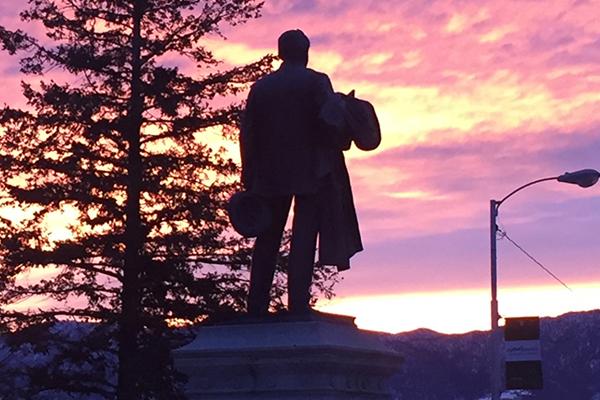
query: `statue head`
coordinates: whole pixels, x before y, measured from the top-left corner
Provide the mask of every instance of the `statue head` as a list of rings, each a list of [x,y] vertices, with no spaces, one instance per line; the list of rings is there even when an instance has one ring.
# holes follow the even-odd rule
[[[278,39],[278,49],[279,57],[285,62],[296,64],[302,64],[306,66],[308,62],[308,51],[310,46],[310,42],[307,36],[299,29],[285,31]]]

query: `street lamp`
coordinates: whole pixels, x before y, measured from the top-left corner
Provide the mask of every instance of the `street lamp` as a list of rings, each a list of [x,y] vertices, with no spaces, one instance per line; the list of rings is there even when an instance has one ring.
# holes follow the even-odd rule
[[[498,309],[497,292],[497,256],[496,249],[497,233],[498,229],[497,222],[498,211],[501,204],[518,192],[528,187],[541,182],[553,180],[566,183],[576,184],[581,187],[586,188],[595,184],[600,179],[600,172],[593,169],[585,169],[570,173],[568,172],[559,176],[544,178],[533,181],[519,187],[511,192],[499,201],[495,200],[490,200],[490,239],[491,261],[491,309],[492,363],[491,375],[492,393],[492,400],[499,400],[502,389],[501,378],[501,361],[499,352],[501,340],[501,334],[498,323],[500,318]]]

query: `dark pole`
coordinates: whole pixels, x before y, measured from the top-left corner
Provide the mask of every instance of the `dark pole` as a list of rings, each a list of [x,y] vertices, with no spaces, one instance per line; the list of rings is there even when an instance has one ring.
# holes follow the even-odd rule
[[[528,187],[541,182],[553,180],[566,183],[575,184],[581,187],[586,188],[592,186],[597,183],[600,178],[600,173],[592,169],[584,169],[557,176],[539,179],[533,181],[525,184],[515,189],[499,201],[494,200],[490,200],[490,241],[491,297],[491,355],[490,381],[491,379],[492,400],[500,400],[502,389],[502,358],[500,352],[502,337],[499,327],[499,321],[500,317],[497,296],[497,236],[498,228],[497,224],[498,210],[502,203],[518,192]]]
[[[491,376],[492,400],[500,400],[501,388],[501,358],[499,353],[500,349],[500,332],[498,324],[499,320],[499,314],[497,296],[497,253],[496,249],[497,233],[497,223],[498,203],[494,200],[490,200],[490,245],[491,255],[490,259],[491,275],[491,361]]]

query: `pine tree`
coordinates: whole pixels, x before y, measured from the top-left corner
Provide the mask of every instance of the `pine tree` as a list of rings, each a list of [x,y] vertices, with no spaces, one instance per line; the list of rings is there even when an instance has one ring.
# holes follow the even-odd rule
[[[270,55],[243,67],[224,69],[203,44],[207,35],[220,36],[223,24],[236,25],[258,17],[263,3],[257,0],[31,0],[20,18],[26,23],[41,23],[47,37],[39,39],[21,30],[11,31],[0,26],[0,43],[9,54],[24,54],[19,64],[28,81],[21,83],[28,107],[19,110],[6,105],[0,112],[0,207],[24,210],[21,218],[0,217],[0,302],[3,306],[0,318],[3,330],[22,332],[18,343],[39,341],[48,334],[60,345],[39,374],[30,374],[25,399],[52,390],[121,399],[178,398],[175,375],[168,356],[173,334],[168,322],[201,320],[211,314],[243,310],[250,244],[232,233],[223,206],[233,191],[238,190],[238,167],[215,139],[234,140],[243,104],[236,100],[254,80],[270,70],[273,59]],[[318,269],[316,290],[331,296],[335,275],[329,268]],[[49,236],[48,219],[64,214],[68,233],[62,237]],[[52,300],[40,309],[19,310],[19,302],[41,296]],[[55,322],[67,319],[87,323],[75,337]],[[282,285],[276,285],[274,307],[281,307]],[[186,74],[184,66],[195,65],[195,72]],[[52,71],[56,79],[44,78]]]

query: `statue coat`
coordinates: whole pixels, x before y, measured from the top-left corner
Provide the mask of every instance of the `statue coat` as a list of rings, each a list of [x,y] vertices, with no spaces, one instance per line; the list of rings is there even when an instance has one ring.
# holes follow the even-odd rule
[[[331,130],[319,118],[321,107],[334,92],[330,81],[327,75],[299,65],[288,65],[284,63],[281,68],[257,81],[253,86],[249,94],[240,135],[240,145],[242,164],[242,182],[246,189],[263,196],[278,196],[306,194],[316,194],[319,199],[319,263],[329,265],[335,265],[341,270],[348,269],[350,256],[363,249],[348,175],[342,151]]]

